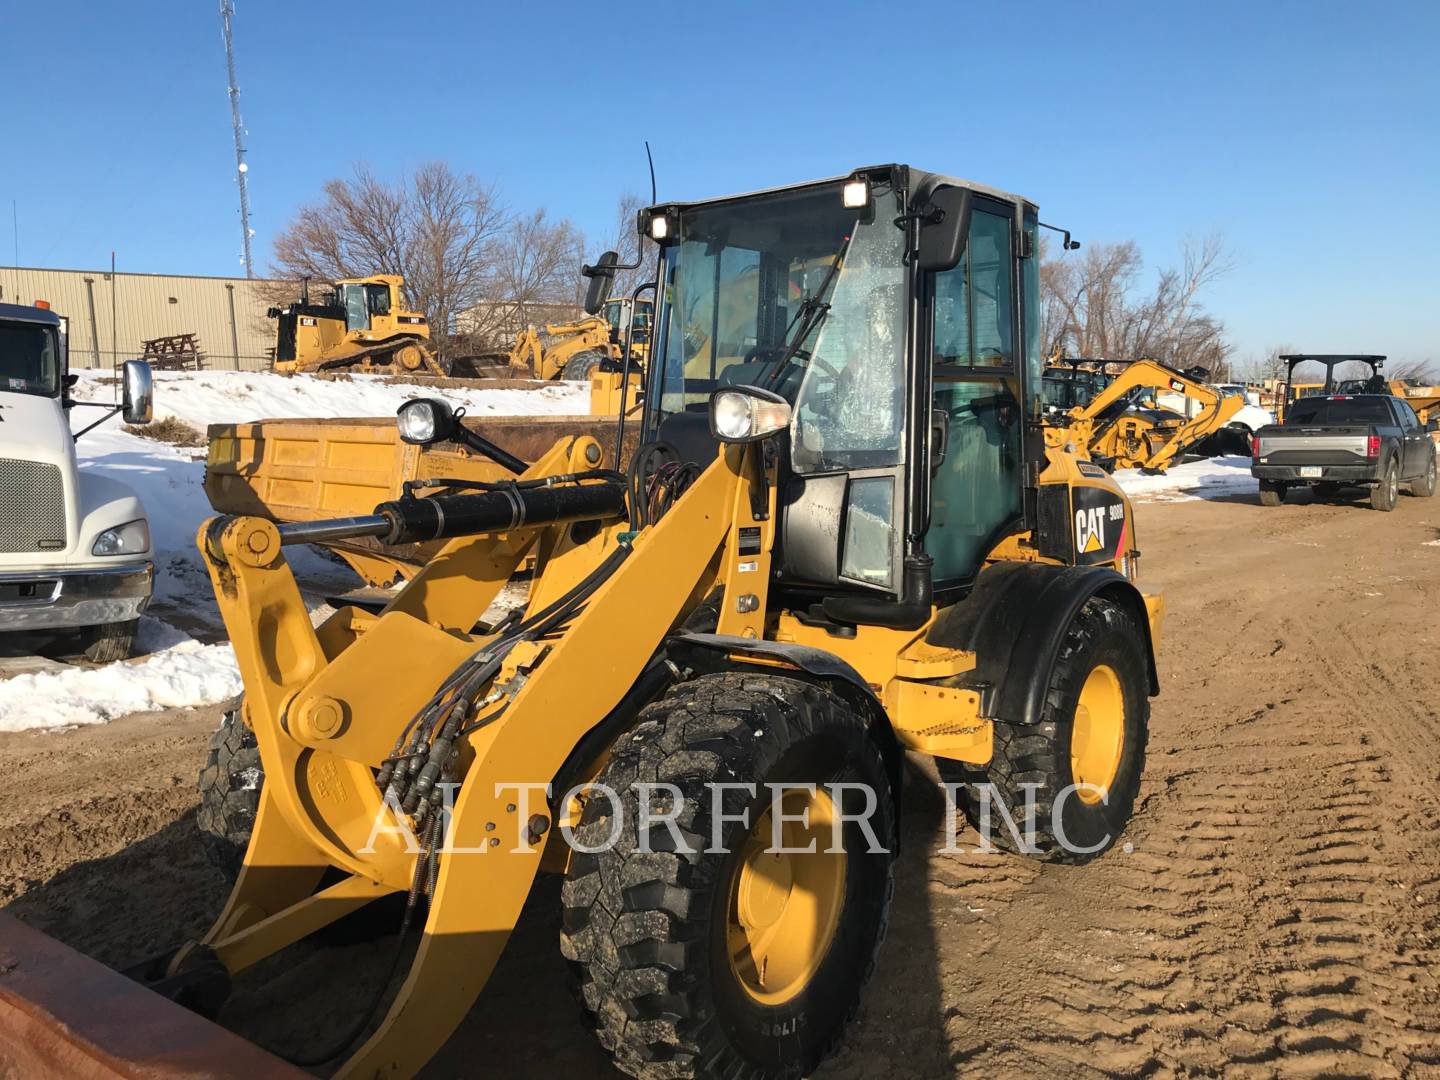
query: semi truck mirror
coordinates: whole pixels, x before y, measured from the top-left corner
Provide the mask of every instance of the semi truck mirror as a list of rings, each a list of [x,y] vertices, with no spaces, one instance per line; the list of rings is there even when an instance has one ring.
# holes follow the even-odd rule
[[[123,370],[122,413],[125,422],[134,425],[149,424],[153,418],[153,378],[151,368],[147,362],[138,360],[125,361]]]

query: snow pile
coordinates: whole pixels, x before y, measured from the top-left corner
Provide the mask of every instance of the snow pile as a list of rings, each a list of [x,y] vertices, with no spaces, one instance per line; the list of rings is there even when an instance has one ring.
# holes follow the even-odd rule
[[[1165,474],[1147,475],[1137,470],[1116,470],[1114,477],[1126,494],[1138,501],[1172,502],[1214,498],[1238,494],[1254,494],[1259,486],[1250,473],[1251,459],[1247,456],[1227,456],[1199,460],[1171,467]]]
[[[437,387],[416,383],[403,383],[372,375],[353,375],[347,378],[320,378],[308,375],[285,376],[267,372],[216,371],[212,372],[154,372],[155,418],[176,417],[203,432],[210,423],[231,423],[273,418],[340,417],[393,417],[397,408],[412,397],[440,397],[473,416],[544,415],[586,414],[589,408],[589,386],[584,383],[557,383],[531,390]],[[114,399],[116,376],[104,370],[77,370],[80,380],[74,395],[81,400],[105,401]]]
[[[101,723],[136,712],[218,703],[236,695],[243,689],[230,645],[206,645],[186,640],[138,662],[110,664],[102,667],[18,675],[0,682],[0,733],[45,728],[60,728]]]

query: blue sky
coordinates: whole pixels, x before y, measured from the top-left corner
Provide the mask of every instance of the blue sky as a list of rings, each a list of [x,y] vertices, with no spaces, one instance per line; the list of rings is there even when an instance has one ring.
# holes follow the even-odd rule
[[[1152,267],[1175,259],[1184,237],[1224,230],[1236,267],[1208,296],[1243,358],[1281,342],[1312,351],[1379,351],[1405,361],[1440,357],[1440,3],[977,4],[748,3],[674,5],[313,2],[235,0],[237,49],[259,267],[267,265],[272,237],[323,182],[362,161],[389,175],[437,157],[496,184],[514,209],[543,206],[603,238],[619,192],[648,190],[642,139],[654,147],[661,197],[694,198],[844,172],[859,164],[899,160],[1023,192],[1085,242],[1136,239]],[[0,4],[0,264],[12,261],[11,200],[16,204],[22,265],[101,266],[115,248],[122,270],[217,274],[238,273],[240,246],[218,1],[24,4]]]

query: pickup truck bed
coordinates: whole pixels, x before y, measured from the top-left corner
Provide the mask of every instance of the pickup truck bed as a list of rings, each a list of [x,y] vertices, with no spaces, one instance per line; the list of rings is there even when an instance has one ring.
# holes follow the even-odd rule
[[[1300,399],[1288,410],[1284,424],[1266,426],[1255,433],[1251,472],[1260,482],[1261,502],[1267,505],[1279,505],[1290,487],[1313,486],[1328,494],[1339,487],[1360,485],[1372,488],[1372,505],[1381,510],[1393,509],[1400,484],[1409,483],[1413,495],[1432,496],[1436,485],[1435,445],[1409,405],[1389,395],[1333,395]]]

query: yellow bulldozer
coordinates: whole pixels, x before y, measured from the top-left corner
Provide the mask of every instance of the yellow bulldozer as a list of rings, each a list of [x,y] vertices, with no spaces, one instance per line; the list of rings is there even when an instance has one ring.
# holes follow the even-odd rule
[[[859,1006],[888,922],[906,752],[934,755],[966,815],[983,829],[996,802],[1022,824],[994,833],[998,846],[1059,864],[1087,862],[1118,842],[1140,790],[1163,599],[1140,589],[1133,509],[1114,481],[1091,462],[1029,436],[1041,418],[1040,357],[1031,354],[1039,264],[1037,206],[1023,198],[908,166],[889,165],[745,196],[652,206],[641,214],[643,234],[658,244],[659,328],[686,326],[685,313],[749,305],[748,326],[733,334],[658,334],[636,449],[622,470],[605,469],[596,439],[571,434],[527,464],[457,424],[443,399],[414,399],[399,410],[398,432],[412,446],[459,441],[497,460],[510,479],[400,496],[357,516],[285,525],[242,515],[209,519],[197,535],[245,684],[244,704],[227,718],[202,778],[201,826],[238,852],[233,893],[208,932],[142,968],[154,1008],[126,996],[124,1026],[83,1013],[85,967],[59,944],[12,936],[0,985],[26,989],[25,1047],[33,1059],[180,1063],[192,1074],[286,1075],[287,1065],[215,1028],[209,1042],[162,997],[213,1014],[231,981],[276,973],[278,952],[357,910],[397,896],[394,980],[378,980],[347,1038],[291,1056],[346,1079],[413,1076],[463,1020],[494,970],[538,873],[562,875],[560,950],[573,968],[581,1017],[619,1068],[637,1077],[807,1076],[840,1042]],[[444,546],[378,615],[346,607],[314,627],[285,558],[290,546],[344,536]],[[491,605],[528,553],[537,564],[524,605],[496,615]],[[600,311],[611,275],[593,275],[586,310]],[[761,284],[741,277],[758,259]]]
[[[651,327],[652,302],[645,298],[608,299],[601,311],[566,322],[527,327],[518,334],[514,345],[508,352],[456,358],[451,374],[468,377],[502,377],[584,381],[602,367],[618,370],[622,362],[628,333],[632,362],[642,370],[648,356]]]
[[[403,278],[394,274],[339,280],[324,295],[320,303],[311,303],[308,279],[303,280],[301,300],[283,307],[273,307],[266,313],[278,323],[273,370],[286,373],[341,371],[395,375],[446,376],[431,341],[426,316],[403,308]]]
[[[1137,468],[1151,472],[1164,472],[1188,449],[1224,431],[1228,423],[1246,404],[1241,396],[1224,394],[1205,384],[1200,371],[1184,372],[1151,359],[1125,362],[1117,375],[1103,375],[1103,366],[1092,374],[1101,374],[1105,382],[1066,380],[1065,391],[1087,399],[1068,409],[1054,408],[1047,419],[1046,440],[1051,445],[1068,447],[1109,468]]]

